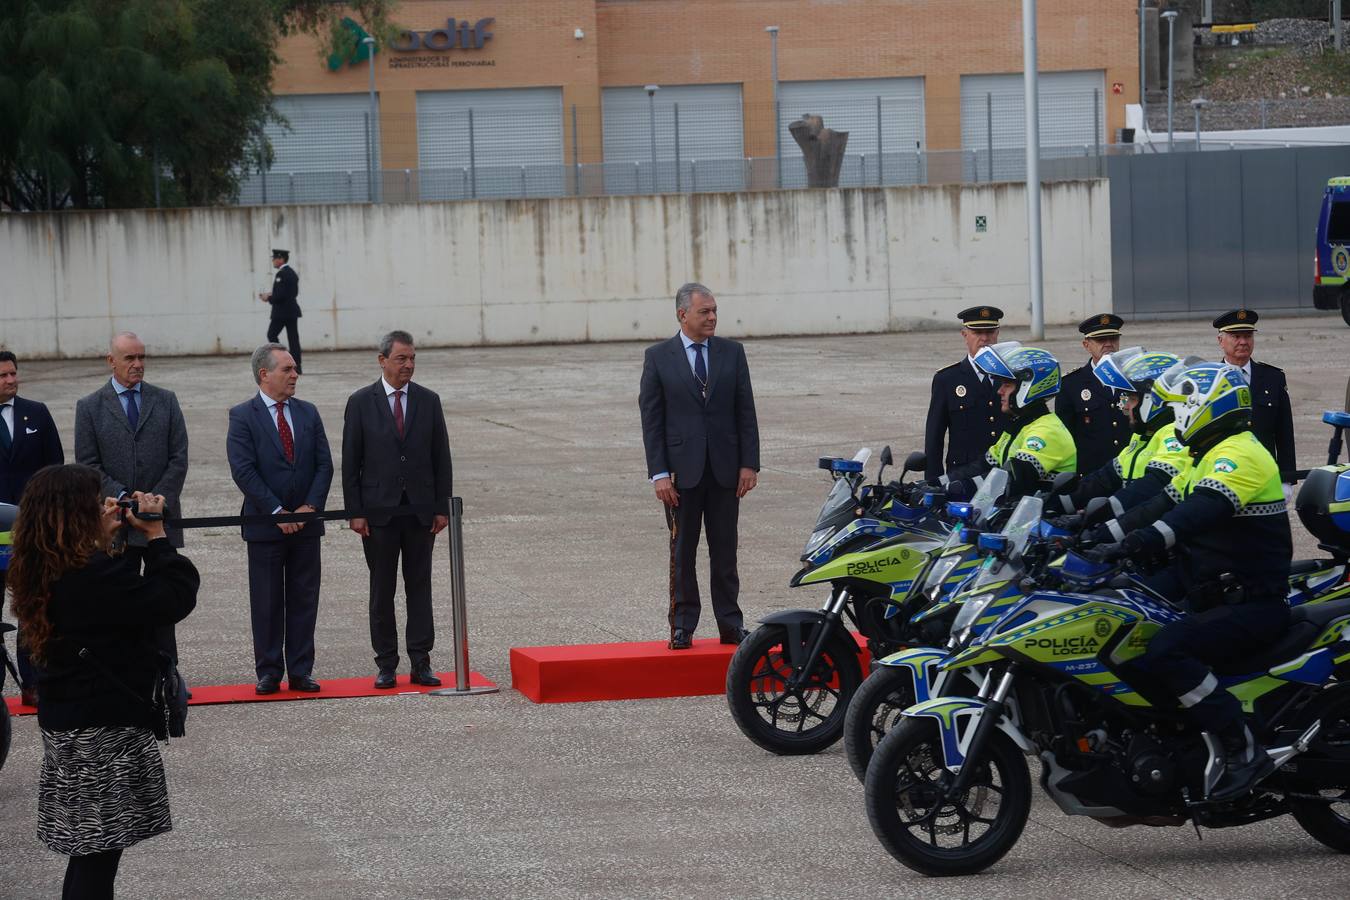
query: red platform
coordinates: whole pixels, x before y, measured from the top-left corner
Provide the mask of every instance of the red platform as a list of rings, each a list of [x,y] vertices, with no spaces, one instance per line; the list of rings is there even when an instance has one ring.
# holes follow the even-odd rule
[[[736,646],[722,644],[716,639],[699,639],[688,650],[672,651],[664,641],[514,648],[509,652],[513,687],[535,703],[554,703],[715,695],[725,693],[728,664]],[[866,650],[861,651],[866,672]]]
[[[358,697],[372,697],[427,693],[438,688],[410,684],[408,675],[399,675],[394,689],[374,689],[373,675],[353,678],[319,680],[322,690],[317,693],[294,692],[287,689],[284,682],[281,690],[276,694],[256,695],[253,683],[234,685],[190,685],[192,696],[190,706],[238,703],[334,699]],[[21,705],[18,696],[6,696],[5,700],[14,715],[36,714],[36,708]],[[469,684],[473,687],[491,687],[493,683],[477,672],[470,672]],[[453,688],[455,683],[454,673],[439,672],[438,676],[444,682],[443,687]]]

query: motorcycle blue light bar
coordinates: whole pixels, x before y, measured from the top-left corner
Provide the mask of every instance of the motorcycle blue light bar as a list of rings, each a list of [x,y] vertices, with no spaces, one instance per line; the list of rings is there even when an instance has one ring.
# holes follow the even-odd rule
[[[934,493],[925,493],[920,500],[920,505],[926,508],[930,508],[934,505],[938,495]]]
[[[1334,427],[1350,427],[1350,412],[1332,411],[1325,411],[1322,418],[1323,422]]]
[[[970,503],[955,501],[949,501],[946,506],[946,511],[948,515],[960,520],[966,520],[970,515],[972,508]]]
[[[1006,550],[1010,542],[1006,535],[995,533],[984,533],[979,535],[977,542],[978,549],[993,552],[1001,552]]]
[[[829,462],[831,471],[839,473],[861,473],[863,470],[863,463],[859,461],[848,459],[833,459]]]

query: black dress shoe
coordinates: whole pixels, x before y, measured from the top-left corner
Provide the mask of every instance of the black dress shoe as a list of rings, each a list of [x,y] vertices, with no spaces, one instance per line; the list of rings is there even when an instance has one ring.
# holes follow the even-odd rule
[[[438,687],[442,685],[442,680],[435,675],[429,666],[423,666],[412,670],[410,677],[410,682],[415,685]]]
[[[311,693],[316,693],[322,689],[318,683],[307,676],[291,676],[288,681],[288,686],[291,691]]]
[[[277,693],[279,690],[279,677],[269,675],[259,678],[255,687],[255,693],[258,695],[268,695]]]
[[[749,631],[743,627],[728,631],[722,632],[720,638],[720,643],[726,645],[738,645],[744,641],[749,635]]]
[[[381,670],[377,675],[374,682],[375,689],[391,689],[395,687],[397,682],[396,675],[394,671]]]
[[[689,633],[683,629],[675,629],[672,633],[671,637],[668,643],[668,648],[672,650],[683,650],[692,648],[692,639]]]

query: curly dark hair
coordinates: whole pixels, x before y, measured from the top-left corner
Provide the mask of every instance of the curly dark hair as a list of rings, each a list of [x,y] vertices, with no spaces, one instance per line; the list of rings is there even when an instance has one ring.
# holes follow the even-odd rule
[[[46,611],[52,585],[68,572],[82,568],[94,553],[108,547],[109,536],[104,524],[100,499],[101,477],[96,470],[82,464],[47,466],[33,475],[26,485],[12,533],[12,554],[6,576],[6,585],[11,595],[11,604],[22,630],[23,639],[33,659],[40,664],[45,661],[45,653],[52,631]]]

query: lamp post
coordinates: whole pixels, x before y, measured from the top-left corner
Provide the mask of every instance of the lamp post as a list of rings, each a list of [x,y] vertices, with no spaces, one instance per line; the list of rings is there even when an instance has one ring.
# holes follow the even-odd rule
[[[650,146],[652,169],[652,192],[657,194],[657,156],[654,99],[655,93],[661,88],[657,85],[650,84],[645,86],[649,99]]]
[[[1166,20],[1168,25],[1168,51],[1167,108],[1168,144],[1169,153],[1173,150],[1174,114],[1174,24],[1179,12],[1175,10],[1169,10],[1161,14],[1162,18]]]
[[[781,154],[781,121],[779,97],[778,46],[779,26],[775,25],[766,26],[765,31],[770,35],[771,45],[771,72],[774,113],[774,132],[776,171],[776,183],[778,188],[782,189]]]
[[[1195,98],[1191,102],[1194,111],[1196,151],[1199,152],[1201,149],[1201,112],[1204,107],[1208,105],[1209,101],[1204,98]]]
[[[1044,312],[1041,228],[1041,202],[1039,168],[1039,122],[1036,0],[1022,0],[1026,150],[1026,192],[1028,235],[1029,288],[1031,313],[1031,340],[1044,339]]]
[[[374,65],[375,61],[376,43],[374,37],[367,35],[362,40],[362,44],[367,47],[369,67],[369,98],[371,127],[370,132],[369,164],[371,168],[373,189],[370,200],[378,204],[381,189],[377,166],[378,144],[380,131],[377,107]]]
[[[1147,132],[1146,77],[1146,56],[1147,38],[1145,0],[1139,0],[1138,14],[1139,18],[1139,98],[1143,131]]]

